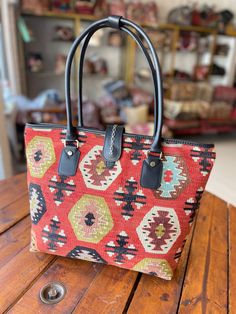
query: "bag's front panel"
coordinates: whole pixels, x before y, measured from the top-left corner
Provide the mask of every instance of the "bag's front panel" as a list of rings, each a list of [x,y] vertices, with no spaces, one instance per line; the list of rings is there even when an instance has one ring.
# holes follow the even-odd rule
[[[113,169],[106,168],[103,159],[102,154],[104,135],[87,132],[79,132],[80,150],[80,159],[76,176],[70,177],[58,175],[58,166],[61,153],[64,146],[65,129],[59,129],[33,128],[28,126],[25,131],[26,149],[28,168],[28,182],[32,223],[32,233],[31,250],[44,252],[97,262],[110,264],[156,275],[165,279],[171,279],[179,258],[206,183],[214,160],[213,148],[189,145],[167,141],[163,143],[163,171],[162,184],[157,191],[140,187],[140,178],[142,163],[145,158],[151,142],[149,138],[135,137],[125,135],[124,139],[122,156]]]

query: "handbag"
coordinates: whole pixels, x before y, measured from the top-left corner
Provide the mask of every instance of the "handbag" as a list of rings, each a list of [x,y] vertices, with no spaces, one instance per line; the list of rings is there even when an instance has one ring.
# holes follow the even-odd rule
[[[171,279],[182,251],[215,159],[214,144],[199,144],[184,140],[162,139],[163,101],[161,71],[156,51],[143,29],[136,24],[122,17],[111,16],[92,23],[74,42],[68,55],[65,73],[65,89],[67,116],[67,125],[43,124],[27,124],[25,130],[26,155],[27,159],[27,173],[32,230],[30,250],[112,265],[157,276],[164,279]],[[103,27],[111,27],[128,33],[136,42],[146,57],[152,73],[154,88],[154,136],[145,136],[125,133],[122,125],[108,125],[105,132],[83,127],[82,110],[82,70],[85,52],[90,39],[94,32]],[[78,110],[79,114],[78,127],[72,126],[72,117],[70,93],[70,78],[72,62],[77,48],[83,40],[80,59]],[[150,55],[142,43],[143,37],[149,47]]]

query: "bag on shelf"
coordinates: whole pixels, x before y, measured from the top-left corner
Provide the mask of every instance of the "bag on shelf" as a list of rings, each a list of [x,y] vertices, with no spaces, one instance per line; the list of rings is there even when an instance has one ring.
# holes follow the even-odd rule
[[[214,145],[189,142],[185,140],[163,139],[161,135],[163,117],[162,110],[163,96],[160,66],[155,49],[143,30],[136,24],[122,17],[112,16],[93,23],[76,39],[69,53],[65,72],[66,90],[67,125],[41,124],[27,124],[25,131],[26,154],[27,158],[29,199],[32,224],[31,250],[99,263],[108,264],[149,274],[170,280],[182,252],[186,238],[189,233],[203,192],[215,159]],[[122,125],[108,125],[105,132],[84,127],[82,116],[82,88],[81,81],[84,56],[91,34],[102,27],[110,27],[121,30],[131,35],[140,46],[150,66],[153,77],[155,106],[154,129],[154,136],[126,134]],[[77,127],[72,125],[72,118],[70,91],[70,79],[72,62],[77,48],[85,38],[81,49],[79,77],[79,122]],[[151,57],[143,45],[140,36],[144,37],[149,46]]]

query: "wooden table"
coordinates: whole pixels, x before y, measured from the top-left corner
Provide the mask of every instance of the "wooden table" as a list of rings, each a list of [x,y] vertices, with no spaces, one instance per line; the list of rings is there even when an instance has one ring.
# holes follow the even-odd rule
[[[30,229],[30,223],[26,182],[26,175],[22,174],[1,182],[0,184],[0,312],[29,314],[34,313],[81,313],[85,314],[116,313],[142,314],[193,313],[236,313],[236,250],[236,209],[208,192],[204,194],[196,222],[183,254],[173,281],[165,281],[154,277],[99,264],[57,257],[41,253],[29,253]],[[39,295],[40,288],[52,281],[58,281],[64,284],[67,290],[65,297],[59,304],[47,305],[41,302]]]

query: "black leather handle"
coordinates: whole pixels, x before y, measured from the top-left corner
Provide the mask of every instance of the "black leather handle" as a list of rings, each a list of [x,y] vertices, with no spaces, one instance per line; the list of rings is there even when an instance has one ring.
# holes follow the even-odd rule
[[[89,34],[86,38],[82,46],[80,57],[79,67],[78,78],[79,85],[78,88],[79,92],[78,99],[78,125],[79,127],[83,127],[83,119],[82,108],[83,102],[82,98],[83,92],[82,93],[83,87],[83,82],[82,78],[83,74],[83,68],[85,56],[85,54],[91,38],[96,31],[95,29],[94,31]],[[149,54],[147,50],[144,46],[142,41],[136,33],[132,32],[129,28],[125,26],[121,26],[120,29],[125,32],[129,34],[138,44],[148,62],[151,71],[154,84],[155,84],[156,76],[155,69],[154,69],[152,61]],[[155,135],[157,127],[156,121],[154,121],[154,135]],[[156,103],[154,107],[155,109],[156,107]]]
[[[161,135],[163,115],[163,95],[162,86],[161,71],[159,61],[155,50],[149,38],[143,30],[143,29],[136,24],[122,17],[112,16],[95,22],[90,25],[74,42],[69,52],[66,64],[65,75],[65,93],[67,113],[67,132],[66,141],[72,141],[76,139],[72,122],[71,100],[70,97],[70,78],[72,62],[77,48],[83,39],[92,32],[98,29],[106,27],[110,27],[120,29],[125,26],[128,27],[133,27],[137,32],[140,35],[144,38],[150,50],[155,70],[156,78],[154,81],[155,112],[156,130],[153,142],[151,146],[151,151],[157,152],[161,152]],[[136,41],[138,45],[140,43],[133,37]]]

